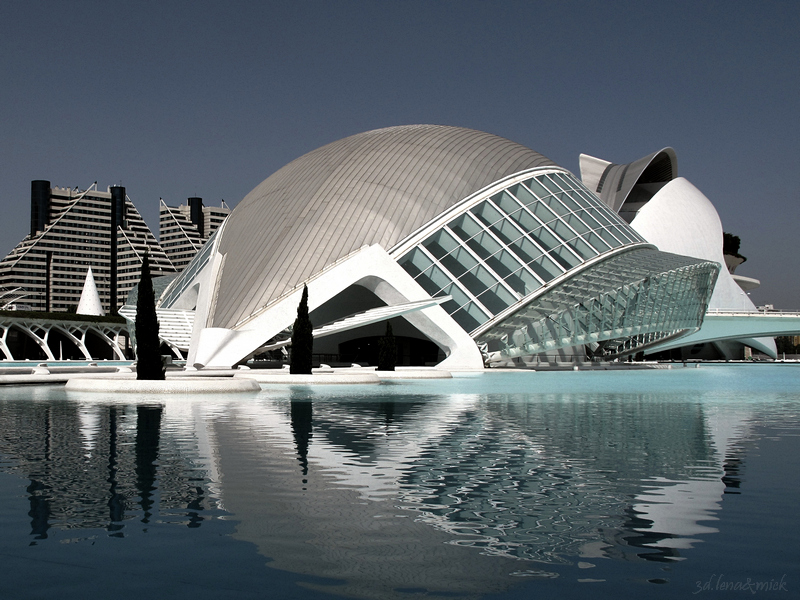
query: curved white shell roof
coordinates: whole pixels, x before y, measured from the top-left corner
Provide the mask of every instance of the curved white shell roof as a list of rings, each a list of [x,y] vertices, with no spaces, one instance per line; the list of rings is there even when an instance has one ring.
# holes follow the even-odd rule
[[[616,164],[584,154],[580,154],[580,165],[582,182],[599,197],[602,201],[614,211],[619,212],[634,187],[638,183],[667,182],[677,177],[677,157],[675,152],[670,146],[627,164]]]
[[[217,297],[212,326],[230,328],[266,304],[282,296],[319,271],[365,245],[379,244],[387,250],[464,198],[502,178],[527,169],[556,164],[535,151],[495,135],[457,127],[426,125],[409,125],[369,131],[334,142],[302,156],[270,176],[245,197],[229,217],[217,250],[226,257],[217,285]]]
[[[638,213],[630,225],[647,240],[655,245],[661,250],[719,263],[722,267],[709,305],[709,309],[756,311],[755,306],[744,291],[737,285],[724,266],[723,245],[723,229],[718,213],[709,199],[686,179],[679,177],[670,182],[649,201]]]

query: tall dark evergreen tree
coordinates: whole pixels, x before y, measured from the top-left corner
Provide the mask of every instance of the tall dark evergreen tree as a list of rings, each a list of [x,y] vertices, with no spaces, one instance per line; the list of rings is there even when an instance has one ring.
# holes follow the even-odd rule
[[[312,374],[313,337],[313,327],[309,317],[308,308],[308,291],[305,285],[301,300],[298,307],[297,316],[293,326],[290,373],[295,374]]]
[[[146,250],[143,260],[137,298],[137,314],[135,324],[136,352],[137,362],[137,380],[165,380],[164,368],[160,353],[159,326],[157,318],[154,293],[149,265],[149,254]]]
[[[378,355],[378,370],[385,371],[394,371],[396,366],[397,354],[396,343],[393,334],[391,325],[387,320],[385,335],[379,340]]]

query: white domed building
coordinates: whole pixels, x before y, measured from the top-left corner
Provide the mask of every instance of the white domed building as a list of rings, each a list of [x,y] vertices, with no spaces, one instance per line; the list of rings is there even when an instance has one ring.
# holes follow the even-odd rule
[[[194,317],[187,362],[196,368],[239,365],[255,354],[286,345],[304,285],[308,287],[316,353],[350,361],[370,352],[370,341],[381,335],[390,319],[407,364],[435,364],[451,369],[498,365],[576,346],[589,356],[622,357],[699,331],[720,271],[719,261],[664,252],[629,224],[592,189],[563,168],[533,150],[492,134],[450,126],[414,125],[374,130],[340,140],[301,156],[266,179],[241,201],[217,233],[158,299],[161,311],[191,311]]]

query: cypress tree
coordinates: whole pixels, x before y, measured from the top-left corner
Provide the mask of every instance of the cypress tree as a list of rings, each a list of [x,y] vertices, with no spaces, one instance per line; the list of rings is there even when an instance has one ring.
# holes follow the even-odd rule
[[[313,327],[309,318],[308,307],[308,291],[305,285],[302,296],[297,312],[297,317],[294,322],[292,336],[292,346],[290,370],[290,374],[312,374],[313,336]]]
[[[161,380],[166,379],[160,353],[159,324],[157,318],[154,293],[149,265],[149,252],[146,250],[142,264],[140,281],[138,286],[137,309],[135,328],[137,367],[137,380]]]
[[[392,330],[391,324],[387,321],[385,335],[379,340],[378,355],[378,370],[385,371],[394,371],[396,366],[397,354],[396,345]]]

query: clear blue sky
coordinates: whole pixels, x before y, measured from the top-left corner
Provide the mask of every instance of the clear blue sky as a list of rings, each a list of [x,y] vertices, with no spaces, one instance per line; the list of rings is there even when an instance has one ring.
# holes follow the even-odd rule
[[[0,5],[0,208],[0,251],[4,255],[26,235],[29,225],[30,180],[46,179],[59,186],[123,185],[157,236],[158,197],[176,205],[195,194],[211,205],[224,198],[232,207],[274,170],[321,145],[365,130],[401,124],[430,123],[463,126],[498,134],[537,150],[577,174],[581,151],[615,162],[628,162],[668,145],[677,149],[680,172],[712,199],[722,217],[724,228],[742,238],[741,252],[750,259],[736,272],[761,279],[763,285],[751,295],[755,302],[800,309],[800,198],[798,179],[800,92],[800,3],[796,1],[545,2],[453,1],[226,1],[4,0]]]

